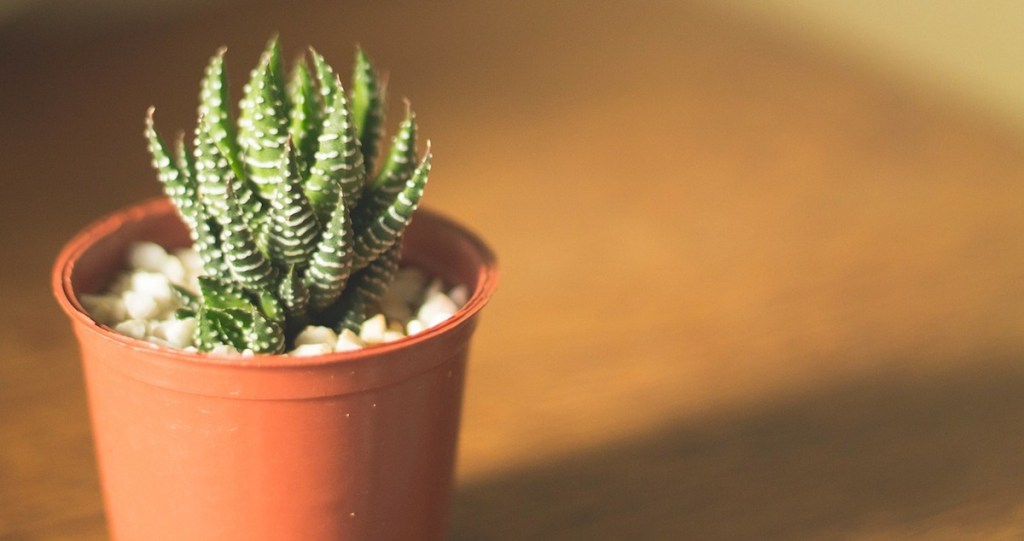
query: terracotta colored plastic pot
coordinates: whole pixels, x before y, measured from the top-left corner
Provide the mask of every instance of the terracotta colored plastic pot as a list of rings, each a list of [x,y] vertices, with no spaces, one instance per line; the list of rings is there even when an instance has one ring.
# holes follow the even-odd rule
[[[63,249],[54,268],[53,285],[58,301],[70,317],[80,346],[109,528],[112,538],[120,541],[436,540],[444,536],[469,342],[479,312],[494,291],[498,276],[492,252],[472,234],[436,214],[420,211],[406,234],[404,260],[452,283],[465,283],[473,292],[468,303],[452,319],[418,335],[358,351],[314,357],[262,356],[251,358],[189,354],[126,337],[94,322],[81,306],[77,296],[102,290],[122,267],[129,244],[146,239],[172,248],[188,245],[187,232],[166,200],[154,200],[120,211],[88,227]]]

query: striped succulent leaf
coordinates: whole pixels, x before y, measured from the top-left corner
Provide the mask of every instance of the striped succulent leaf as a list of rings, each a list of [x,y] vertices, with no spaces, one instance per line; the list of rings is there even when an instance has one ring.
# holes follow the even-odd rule
[[[353,75],[353,87],[351,91],[352,111],[361,148],[367,177],[371,179],[374,169],[374,164],[379,153],[379,143],[382,133],[384,121],[385,94],[376,72],[370,60],[360,47],[357,52]]]
[[[184,185],[183,205],[194,206],[199,206],[198,195],[198,184],[195,164],[193,155],[185,143],[185,132],[179,132],[175,141],[175,162],[182,176],[181,180]]]
[[[207,128],[211,139],[218,147],[230,166],[236,177],[245,180],[244,168],[239,159],[239,148],[228,108],[229,98],[224,57],[226,53],[226,47],[221,47],[211,59],[206,68],[204,76],[201,82],[198,112],[198,118],[206,118]]]
[[[177,285],[173,285],[172,288],[177,299],[181,306],[181,310],[185,310],[189,312],[193,315],[198,311],[202,300],[199,296],[188,289]]]
[[[363,227],[390,205],[414,173],[418,159],[416,149],[416,129],[415,116],[407,106],[406,115],[392,141],[392,146],[384,164],[374,180],[363,194],[358,205],[359,214],[354,218],[354,223]]]
[[[195,246],[203,262],[203,273],[208,276],[225,276],[230,273],[219,241],[220,237],[220,225],[211,217],[197,223]]]
[[[334,329],[339,333],[346,329],[358,334],[362,324],[370,313],[371,309],[365,302],[363,298],[354,292],[346,288],[342,296],[336,304],[332,306],[326,314],[329,320],[335,322]]]
[[[184,132],[179,132],[175,141],[175,162],[179,170],[183,176],[182,181],[187,184],[187,190],[186,195],[188,200],[188,204],[197,204],[198,191],[196,176],[196,170],[193,156],[186,144]]]
[[[224,260],[224,255],[220,248],[220,226],[207,209],[205,203],[199,198],[199,182],[197,181],[196,162],[185,147],[184,133],[178,135],[175,157],[184,189],[183,201],[177,206],[178,214],[190,216],[182,219],[188,227],[188,233],[203,262],[203,271],[208,276],[222,276],[227,274],[227,264]]]
[[[244,290],[230,281],[209,277],[201,277],[198,282],[203,301],[196,315],[196,323],[195,340],[200,350],[208,351],[218,344],[227,344],[240,351],[247,347],[245,336],[246,329],[251,323],[251,319],[248,315],[252,308],[252,304],[247,297]]]
[[[253,301],[245,291],[228,281],[210,278],[201,278],[200,285],[203,301],[196,314],[197,323],[195,340],[201,350],[208,351],[218,344],[227,344],[240,351],[249,349],[257,353],[279,353],[284,348],[284,333],[280,322],[267,315],[263,303]]]
[[[200,277],[198,281],[200,293],[204,306],[217,309],[236,309],[247,311],[252,305],[245,290],[233,282],[222,278],[212,277]]]
[[[184,196],[181,205],[176,205],[180,213],[187,214],[190,218],[184,219],[185,223],[189,226],[193,241],[203,245],[217,246],[219,228],[199,195],[198,176],[193,155],[189,150],[185,142],[185,136],[183,132],[177,135],[175,153],[175,161],[180,172],[184,190]],[[223,259],[218,256],[218,260]]]
[[[271,263],[258,248],[252,232],[247,225],[234,195],[230,188],[226,196],[226,210],[221,222],[221,246],[227,266],[236,283],[246,289],[257,290],[271,287],[276,281],[276,272]]]
[[[259,64],[251,73],[249,82],[244,89],[244,96],[240,104],[240,111],[238,140],[249,177],[256,185],[261,195],[267,198],[271,197],[280,164],[284,154],[288,137],[289,121],[285,92],[280,69],[280,49],[276,38],[270,41],[262,55]]]
[[[318,216],[322,222],[326,222],[337,206],[340,199],[350,210],[359,199],[365,183],[365,169],[351,113],[344,93],[338,83],[339,91],[334,94],[333,100],[326,109],[324,122],[318,140],[319,145],[316,155],[316,162],[310,169],[310,175],[305,186],[306,193]]]
[[[235,180],[235,176],[228,162],[216,145],[210,130],[211,126],[205,117],[200,117],[195,132],[193,144],[193,150],[197,184],[200,199],[208,210],[219,223],[224,223],[227,219],[227,194]]]
[[[418,159],[415,146],[417,129],[414,113],[407,107],[406,115],[392,141],[392,145],[384,164],[372,184],[372,191],[393,195],[402,189],[415,170]]]
[[[401,250],[401,241],[394,244],[365,268],[352,275],[341,297],[328,311],[333,320],[338,321],[336,328],[339,332],[346,328],[357,333],[361,324],[371,312],[377,309],[377,305],[393,279],[398,268]]]
[[[310,295],[310,304],[313,311],[318,312],[325,309],[336,301],[344,288],[351,271],[353,258],[352,247],[353,236],[349,211],[343,203],[339,201],[326,226],[311,260],[305,279]]]
[[[219,244],[220,232],[220,226],[212,216],[197,222],[193,237],[194,245],[203,263],[203,273],[208,276],[223,276],[228,275],[229,271]]]
[[[310,47],[309,54],[312,59],[318,85],[321,102],[325,108],[334,101],[334,96],[339,90],[338,77],[333,69],[326,61],[323,56],[314,49]]]
[[[196,208],[196,193],[189,177],[174,160],[165,143],[155,130],[153,117],[154,108],[150,107],[147,112],[145,124],[145,134],[152,159],[152,165],[156,171],[165,193],[174,204],[184,222],[192,229],[199,218]]]
[[[285,142],[287,150],[280,163],[277,176],[273,180],[275,186],[270,211],[267,243],[268,251],[273,261],[281,265],[300,265],[305,264],[315,248],[320,231],[320,226],[310,203],[303,191],[302,181],[296,168],[294,148],[289,139]]]
[[[247,346],[244,326],[247,313],[240,310],[228,310],[212,308],[202,305],[196,315],[196,327],[194,341],[199,350],[209,352],[219,345],[228,345],[239,351],[244,350]]]
[[[294,66],[288,89],[290,100],[290,127],[289,132],[295,143],[300,175],[304,178],[308,177],[310,167],[314,161],[318,143],[317,139],[322,121],[320,104],[317,92],[305,61],[301,57]]]
[[[354,256],[353,269],[358,270],[364,268],[377,257],[393,246],[410,222],[422,196],[431,169],[431,155],[428,142],[428,149],[423,160],[406,183],[403,190],[397,193],[390,205],[380,212],[356,233],[354,244]]]
[[[288,267],[288,272],[283,275],[276,292],[285,315],[288,320],[304,322],[308,319],[310,299],[310,292],[303,279],[302,273],[295,265]]]
[[[262,353],[279,353],[309,321],[355,330],[377,306],[398,265],[402,234],[419,202],[430,171],[430,147],[417,167],[415,118],[409,107],[377,176],[372,176],[383,128],[384,88],[366,54],[358,50],[350,92],[346,93],[331,66],[312,48],[309,63],[299,60],[285,86],[277,38],[269,41],[243,92],[237,125],[231,124],[224,49],[219,49],[207,65],[200,88],[199,118],[191,150],[179,139],[175,156],[154,129],[152,109],[147,113],[145,133],[158,178],[189,229],[195,246],[203,260],[205,276],[200,279],[200,295],[187,301],[180,317],[196,316],[195,343],[206,352],[221,344]]]
[[[194,152],[199,195],[214,216],[222,223],[226,220],[228,191],[232,192],[245,223],[252,225],[260,225],[266,212],[265,204],[248,181],[236,175],[227,158],[222,147],[216,144],[212,130],[216,129],[206,117],[200,117],[196,130],[194,145]]]
[[[288,318],[285,309],[282,305],[282,300],[278,298],[277,291],[273,288],[269,289],[264,289],[254,292],[258,298],[256,303],[259,307],[262,314],[272,321],[282,323]]]
[[[256,353],[275,354],[283,352],[285,347],[285,337],[284,330],[281,324],[264,316],[256,307],[252,307],[248,315],[251,322],[245,329],[244,336],[246,347]]]
[[[391,247],[353,278],[351,287],[362,296],[368,305],[374,305],[378,303],[392,281],[399,266],[402,247],[401,239],[398,239]]]

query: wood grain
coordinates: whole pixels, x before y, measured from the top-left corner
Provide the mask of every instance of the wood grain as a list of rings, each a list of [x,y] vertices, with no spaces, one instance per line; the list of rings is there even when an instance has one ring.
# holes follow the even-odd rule
[[[26,38],[0,40],[0,150],[3,166],[0,233],[10,255],[0,270],[0,412],[0,540],[106,538],[75,343],[48,292],[48,268],[63,240],[96,216],[159,192],[141,138],[143,111],[155,103],[159,124],[189,129],[203,62],[220,43],[229,45],[229,70],[239,82],[269,35],[279,29],[289,55],[310,43],[343,65],[357,40],[389,71],[394,118],[409,95],[437,156],[426,204],[471,225],[497,249],[503,268],[503,285],[483,319],[475,344],[465,405],[452,539],[1017,539],[1024,519],[1024,392],[1024,252],[1023,247],[1024,153],[1019,132],[894,76],[695,4],[651,2],[597,8],[586,3],[482,2],[413,7],[392,3],[351,5],[306,1],[289,8],[258,1],[244,17],[230,7],[79,40],[34,43]]]

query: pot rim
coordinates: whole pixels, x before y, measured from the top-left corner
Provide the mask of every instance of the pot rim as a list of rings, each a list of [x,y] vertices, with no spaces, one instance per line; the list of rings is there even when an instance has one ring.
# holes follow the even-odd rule
[[[356,350],[311,356],[294,356],[286,354],[257,354],[250,356],[235,354],[192,353],[124,335],[96,321],[80,303],[72,285],[71,279],[75,265],[81,255],[99,241],[127,224],[175,211],[169,200],[164,197],[156,197],[115,211],[93,222],[70,239],[59,252],[52,271],[51,286],[58,303],[69,317],[81,324],[82,328],[122,347],[175,361],[184,361],[198,366],[275,369],[320,368],[335,364],[356,362],[385,355],[436,339],[470,321],[487,303],[495,291],[500,275],[495,254],[476,234],[441,214],[422,207],[416,211],[416,216],[425,217],[441,228],[447,229],[472,246],[479,256],[481,264],[477,270],[476,283],[468,300],[453,316],[433,327],[388,343],[367,346]]]

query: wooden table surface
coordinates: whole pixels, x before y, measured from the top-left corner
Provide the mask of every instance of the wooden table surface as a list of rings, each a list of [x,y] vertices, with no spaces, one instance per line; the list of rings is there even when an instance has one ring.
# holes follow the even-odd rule
[[[155,103],[160,125],[190,129],[201,68],[218,45],[226,43],[236,92],[266,39],[277,29],[290,56],[310,43],[344,66],[358,41],[389,71],[396,120],[403,95],[410,97],[437,156],[426,204],[472,226],[495,247],[503,267],[503,283],[478,329],[468,381],[451,536],[453,540],[732,539],[1021,539],[1024,535],[1024,152],[1021,132],[896,76],[706,7],[682,2],[640,2],[602,7],[586,2],[467,2],[415,7],[365,2],[352,6],[308,0],[291,9],[257,1],[246,14],[228,8],[43,44],[15,33],[0,38],[0,236],[5,253],[0,282],[0,540],[106,539],[76,344],[48,289],[48,270],[60,245],[81,226],[109,211],[159,192],[141,137],[143,110]]]

